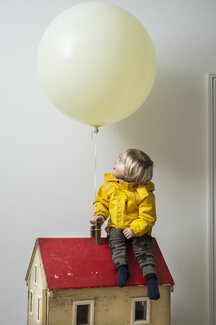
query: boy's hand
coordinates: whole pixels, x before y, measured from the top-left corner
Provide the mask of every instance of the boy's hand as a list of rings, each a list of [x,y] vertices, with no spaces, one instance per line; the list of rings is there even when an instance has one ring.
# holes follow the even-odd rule
[[[99,220],[101,220],[102,225],[103,224],[105,220],[104,216],[102,215],[97,215],[99,216],[94,216],[93,221],[92,221],[95,226],[97,222]]]
[[[129,239],[135,236],[134,231],[130,228],[128,228],[124,230],[123,233],[126,238]]]

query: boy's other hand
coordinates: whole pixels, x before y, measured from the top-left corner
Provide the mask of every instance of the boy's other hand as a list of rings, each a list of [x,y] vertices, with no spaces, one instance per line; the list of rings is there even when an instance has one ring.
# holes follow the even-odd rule
[[[135,236],[134,231],[130,228],[126,228],[128,229],[123,230],[123,233],[126,238],[129,239]]]

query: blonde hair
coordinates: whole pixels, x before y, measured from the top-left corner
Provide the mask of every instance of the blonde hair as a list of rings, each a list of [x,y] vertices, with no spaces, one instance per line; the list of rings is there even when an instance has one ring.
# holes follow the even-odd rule
[[[137,185],[144,185],[150,182],[152,178],[153,174],[153,167],[154,163],[148,155],[142,151],[138,149],[127,149],[120,153],[119,158],[119,159],[124,166],[125,175],[127,179],[133,182]]]

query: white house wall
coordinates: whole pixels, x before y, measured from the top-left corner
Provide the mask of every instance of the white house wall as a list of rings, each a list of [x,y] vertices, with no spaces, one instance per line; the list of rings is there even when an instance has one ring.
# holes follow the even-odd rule
[[[44,314],[44,310],[46,303],[44,300],[45,299],[44,290],[46,289],[46,285],[41,260],[39,249],[37,248],[31,267],[28,280],[27,282],[28,284],[28,296],[27,317],[27,325],[44,325],[42,322],[42,318]],[[32,291],[32,299],[33,297],[32,306],[32,312],[30,312],[30,297]],[[37,268],[37,272],[36,279],[35,278],[35,267]],[[38,299],[40,299],[39,305],[39,309],[38,306]]]

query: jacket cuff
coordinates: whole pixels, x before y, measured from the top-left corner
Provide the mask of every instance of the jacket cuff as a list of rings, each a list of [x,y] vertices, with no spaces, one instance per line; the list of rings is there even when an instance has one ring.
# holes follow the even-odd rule
[[[97,216],[102,215],[104,217],[104,221],[105,220],[109,217],[107,216],[101,211],[96,211],[98,212],[94,212],[94,216]]]
[[[134,231],[134,233],[135,237],[139,236],[137,235],[137,231],[136,227],[132,226],[129,227]]]

